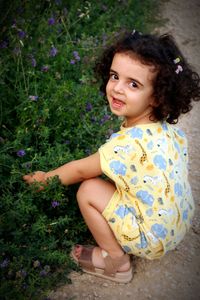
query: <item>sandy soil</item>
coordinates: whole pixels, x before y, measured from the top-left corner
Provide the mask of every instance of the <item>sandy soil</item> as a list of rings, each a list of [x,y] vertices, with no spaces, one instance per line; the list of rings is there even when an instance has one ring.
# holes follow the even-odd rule
[[[181,118],[178,126],[184,129],[188,137],[190,158],[190,179],[196,206],[196,212],[192,228],[186,236],[183,242],[178,246],[176,250],[168,254],[160,260],[152,261],[148,261],[137,258],[134,275],[132,282],[128,284],[118,284],[88,275],[74,272],[71,273],[72,284],[61,287],[49,295],[52,300],[87,299],[97,300],[98,299],[110,300],[127,299],[135,299],[140,300],[151,299],[156,300],[160,299],[165,300],[196,300],[200,299],[200,219],[200,162],[199,158],[200,134],[200,104],[196,104],[191,112]],[[171,0],[162,4],[162,17],[167,20],[165,26],[159,29],[160,32],[171,32],[175,37],[184,54],[200,74],[200,56],[199,52],[200,44],[200,0]]]

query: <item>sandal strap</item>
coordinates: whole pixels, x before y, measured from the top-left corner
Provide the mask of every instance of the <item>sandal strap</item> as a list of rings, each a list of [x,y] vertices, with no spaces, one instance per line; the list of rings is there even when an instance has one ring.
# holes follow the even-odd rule
[[[116,274],[119,268],[124,264],[128,262],[129,262],[129,255],[127,254],[122,255],[121,257],[113,258],[104,250],[102,249],[101,251],[103,259],[104,259],[105,267],[103,274],[110,277],[115,277]],[[83,246],[80,257],[78,260],[79,265],[84,269],[88,269],[87,270],[95,273],[96,271],[94,266],[92,262],[92,254],[95,247],[96,246],[92,246],[88,245],[87,246]]]
[[[95,246],[83,246],[80,257],[78,261],[81,267],[83,268],[87,268],[87,270],[91,271],[95,271],[94,264],[93,266],[92,259],[92,254],[94,247]]]
[[[117,272],[118,269],[124,264],[128,262],[129,262],[129,255],[127,254],[122,255],[121,257],[113,258],[109,255],[108,254],[106,251],[102,250],[102,255],[104,259],[105,265],[105,269],[104,273],[105,275],[114,277]]]

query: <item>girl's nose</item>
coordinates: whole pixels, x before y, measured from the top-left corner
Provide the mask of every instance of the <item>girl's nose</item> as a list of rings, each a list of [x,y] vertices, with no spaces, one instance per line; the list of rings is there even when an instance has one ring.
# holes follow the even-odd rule
[[[119,82],[116,82],[113,88],[114,92],[119,93],[120,93],[120,94],[124,92],[123,87],[123,86],[122,82],[118,81]]]

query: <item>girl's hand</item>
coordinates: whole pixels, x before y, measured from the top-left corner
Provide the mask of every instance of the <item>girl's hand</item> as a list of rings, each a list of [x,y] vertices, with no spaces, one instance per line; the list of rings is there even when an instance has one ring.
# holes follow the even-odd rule
[[[45,177],[46,173],[42,171],[39,171],[29,174],[23,176],[23,179],[26,183],[31,184],[35,182],[39,182],[45,184],[46,184],[46,180]],[[42,186],[40,186],[39,190],[43,190],[45,188]]]

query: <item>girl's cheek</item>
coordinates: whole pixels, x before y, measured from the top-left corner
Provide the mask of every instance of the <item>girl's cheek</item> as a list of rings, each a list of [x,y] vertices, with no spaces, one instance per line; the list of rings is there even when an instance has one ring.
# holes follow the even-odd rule
[[[110,89],[110,83],[109,80],[106,86],[106,92],[107,94]]]

